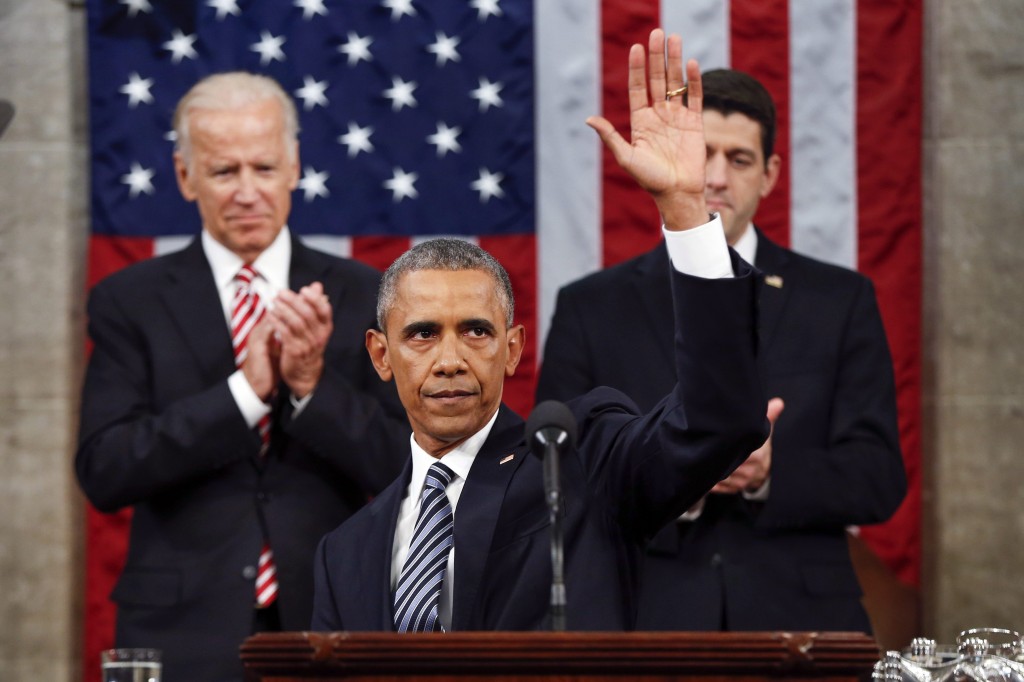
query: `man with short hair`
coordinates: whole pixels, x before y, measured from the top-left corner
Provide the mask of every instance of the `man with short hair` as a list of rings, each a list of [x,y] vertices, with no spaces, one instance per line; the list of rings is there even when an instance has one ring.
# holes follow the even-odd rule
[[[501,403],[502,380],[516,371],[525,341],[523,326],[514,324],[514,300],[505,270],[477,246],[455,240],[434,240],[414,247],[384,273],[378,309],[380,329],[367,332],[366,347],[381,378],[394,381],[414,431],[406,450],[412,454],[401,477],[346,523],[324,538],[317,552],[314,630],[529,630],[550,627],[551,546],[541,462],[529,453],[522,420]],[[700,114],[700,75],[695,61],[688,63],[690,104],[668,95],[684,85],[680,38],[654,30],[649,39],[650,77],[644,47],[633,45],[629,65],[632,143],[626,142],[605,118],[588,119],[623,167],[653,196],[662,214],[673,260],[674,311],[683,329],[674,358],[681,378],[660,408],[642,415],[623,394],[604,388],[568,402],[579,428],[578,444],[561,459],[565,543],[566,625],[575,630],[621,630],[631,628],[636,610],[636,570],[645,538],[696,500],[766,438],[764,403],[758,390],[754,349],[755,280],[746,264],[729,257],[720,221],[709,221],[703,198],[704,146]]]
[[[111,596],[118,606],[116,646],[161,648],[164,682],[243,679],[238,647],[253,631],[307,628],[312,600],[312,557],[317,541],[385,486],[400,470],[408,428],[393,390],[378,379],[363,350],[363,335],[372,322],[379,273],[365,265],[313,251],[293,236],[286,224],[299,171],[296,111],[290,97],[270,78],[240,72],[213,75],[197,83],[182,99],[175,114],[177,179],[184,198],[197,204],[203,232],[184,250],[133,265],[101,281],[89,296],[89,331],[94,345],[84,385],[76,469],[83,491],[101,512],[134,507],[127,563]]]
[[[751,223],[761,199],[769,195],[778,179],[782,158],[774,152],[775,108],[770,95],[757,80],[742,72],[723,69],[703,74],[703,122],[707,148],[705,195],[708,209],[719,213],[729,245],[764,274],[760,303],[759,368],[774,428],[772,437],[686,514],[654,537],[645,558],[637,628],[658,630],[871,630],[848,551],[846,526],[882,522],[894,512],[905,494],[906,484],[898,440],[894,383],[890,356],[871,281],[856,273],[807,258],[773,243]],[[570,284],[559,292],[537,388],[537,400],[560,399],[603,385],[623,390],[643,409],[651,409],[674,382],[668,259],[664,243],[644,255]]]

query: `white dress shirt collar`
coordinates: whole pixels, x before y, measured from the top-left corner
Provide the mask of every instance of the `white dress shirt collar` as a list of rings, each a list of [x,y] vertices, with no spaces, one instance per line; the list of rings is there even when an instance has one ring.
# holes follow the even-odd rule
[[[497,410],[484,427],[457,447],[442,456],[440,460],[429,454],[416,443],[414,436],[410,436],[413,469],[409,488],[406,493],[407,496],[417,500],[422,492],[428,470],[434,462],[441,461],[455,473],[458,479],[465,480],[468,475],[476,456],[486,440],[496,420]],[[452,503],[453,511],[457,504],[457,498]]]
[[[756,255],[758,242],[757,233],[752,224],[748,224],[746,229],[733,246],[733,248],[742,259],[753,266]]]
[[[269,291],[275,293],[287,288],[291,256],[291,241],[289,228],[285,225],[268,248],[262,252],[252,266],[267,283]],[[214,238],[204,229],[201,234],[202,246],[219,291],[229,290],[233,296],[234,287],[233,282],[234,278],[243,265],[242,259]]]

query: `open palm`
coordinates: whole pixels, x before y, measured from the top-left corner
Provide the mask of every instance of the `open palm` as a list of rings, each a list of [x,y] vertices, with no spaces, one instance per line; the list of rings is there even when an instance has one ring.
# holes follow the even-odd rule
[[[665,98],[665,93],[683,86],[682,43],[678,35],[669,36],[667,40],[660,28],[651,32],[647,55],[641,45],[633,45],[629,55],[630,141],[626,141],[604,117],[592,117],[586,122],[597,131],[619,164],[659,203],[675,200],[680,195],[703,196],[706,149],[701,112],[702,96],[699,67],[694,59],[686,64],[688,96],[685,105],[682,97]]]

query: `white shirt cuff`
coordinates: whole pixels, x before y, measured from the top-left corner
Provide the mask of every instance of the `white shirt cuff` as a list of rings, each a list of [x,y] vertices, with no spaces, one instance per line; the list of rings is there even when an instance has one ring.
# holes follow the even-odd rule
[[[720,215],[716,213],[710,222],[697,227],[681,231],[670,231],[662,227],[670,259],[675,269],[681,273],[707,279],[732,278],[734,274]]]
[[[250,428],[255,427],[261,418],[271,412],[271,406],[260,399],[248,382],[241,369],[237,369],[228,379],[228,387],[243,417]]]

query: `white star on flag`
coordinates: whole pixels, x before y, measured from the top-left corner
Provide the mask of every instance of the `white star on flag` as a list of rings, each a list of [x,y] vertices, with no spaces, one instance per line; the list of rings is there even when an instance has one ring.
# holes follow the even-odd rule
[[[267,31],[262,31],[260,41],[251,45],[251,50],[260,53],[260,63],[264,66],[276,59],[283,62],[286,59],[281,47],[285,41],[284,36],[275,37]]]
[[[404,15],[413,16],[416,14],[415,10],[412,5],[412,0],[382,0],[381,5],[391,10],[391,20],[396,21]]]
[[[142,79],[137,72],[133,72],[129,78],[129,82],[120,88],[120,92],[129,97],[129,105],[132,109],[140,103],[144,103],[148,104],[152,103],[154,98],[150,91],[153,84],[153,79]]]
[[[172,53],[172,62],[177,63],[181,62],[183,58],[196,59],[198,55],[193,45],[198,38],[196,34],[185,35],[181,30],[175,29],[170,40],[162,44],[163,47]]]
[[[208,6],[217,10],[216,20],[223,20],[226,15],[230,14],[234,16],[240,15],[240,10],[237,4],[237,0],[208,0],[207,5]]]
[[[457,126],[453,128],[449,128],[447,124],[443,122],[439,122],[435,133],[427,137],[428,143],[436,145],[438,157],[444,157],[448,151],[460,152],[462,148],[457,140],[457,136],[461,133],[461,128]]]
[[[383,92],[384,97],[392,100],[392,111],[399,111],[404,106],[415,107],[417,103],[412,91],[418,86],[413,80],[407,82],[398,77],[393,75],[392,80],[392,87]]]
[[[469,5],[478,11],[478,20],[483,21],[489,16],[500,16],[502,12],[498,5],[500,0],[472,0]]]
[[[397,203],[404,198],[415,198],[419,195],[413,184],[418,178],[418,173],[407,173],[400,168],[395,167],[393,171],[393,176],[382,184],[382,185],[393,193],[393,201]]]
[[[479,77],[479,87],[470,92],[470,96],[480,101],[479,107],[480,111],[486,111],[490,106],[501,107],[503,102],[499,94],[500,89],[504,86],[499,82],[490,82],[487,78]]]
[[[426,47],[427,51],[436,55],[436,65],[443,66],[449,61],[459,62],[461,58],[455,47],[459,44],[460,40],[457,36],[448,37],[442,32],[435,32],[436,41]]]
[[[150,194],[154,194],[154,188],[151,182],[155,172],[151,169],[143,168],[139,163],[133,162],[129,173],[122,175],[121,181],[129,186],[129,197],[134,198],[141,193]]]
[[[364,128],[359,126],[354,122],[348,122],[348,133],[339,136],[338,141],[347,146],[349,159],[357,156],[361,150],[368,153],[373,151],[374,147],[370,140],[370,136],[373,131],[372,127],[368,126]]]
[[[138,12],[152,13],[153,9],[148,0],[120,0],[120,3],[127,6],[129,17],[135,17]]]
[[[328,101],[325,92],[328,85],[328,81],[317,81],[310,76],[305,76],[303,87],[295,91],[296,96],[303,100],[303,109],[308,111],[319,105],[326,108]]]
[[[500,188],[500,183],[504,176],[502,173],[492,173],[485,168],[480,168],[480,174],[477,180],[471,183],[471,188],[480,193],[480,199],[481,203],[485,203],[492,197],[496,197],[500,198],[504,196],[504,191]]]
[[[352,66],[362,60],[369,62],[373,59],[368,47],[372,42],[372,38],[368,36],[362,37],[355,32],[349,31],[347,35],[347,42],[338,47],[338,51],[347,55],[347,65]]]
[[[308,20],[315,15],[327,16],[328,13],[324,5],[323,0],[294,0],[294,6],[303,9],[303,19]]]
[[[304,192],[304,200],[309,203],[316,197],[326,197],[330,195],[325,183],[330,174],[326,171],[322,171],[318,172],[310,166],[304,167],[304,173],[297,186]]]

